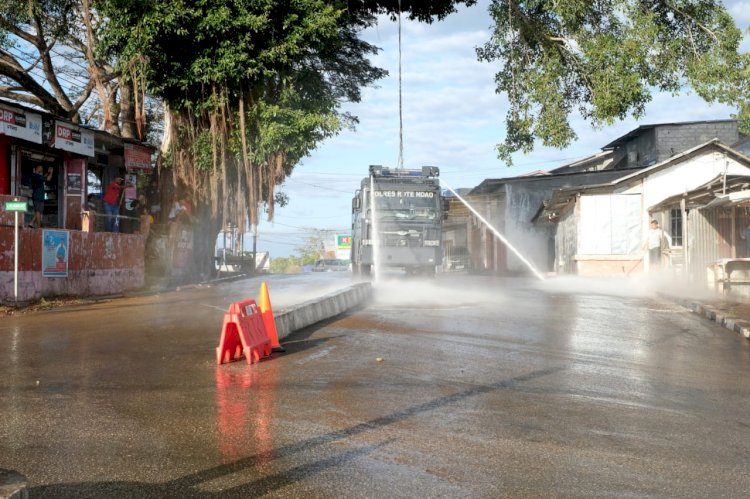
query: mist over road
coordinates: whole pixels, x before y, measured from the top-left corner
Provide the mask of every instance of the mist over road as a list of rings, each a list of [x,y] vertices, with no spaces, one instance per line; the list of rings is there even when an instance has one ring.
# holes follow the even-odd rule
[[[31,497],[258,497],[483,497],[633,495],[693,497],[744,496],[750,486],[750,347],[744,339],[626,281],[540,280],[441,274],[433,282],[386,277],[375,285],[372,305],[299,332],[283,341],[288,351],[253,366],[240,362],[216,367],[214,354],[225,309],[230,302],[256,296],[260,283],[257,279],[1,319],[0,328],[0,466],[28,476]],[[274,310],[351,283],[348,273],[271,278],[269,284]]]

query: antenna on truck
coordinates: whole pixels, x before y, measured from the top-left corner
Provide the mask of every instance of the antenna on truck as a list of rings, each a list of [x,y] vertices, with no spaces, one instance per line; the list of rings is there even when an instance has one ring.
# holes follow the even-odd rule
[[[401,0],[398,0],[398,79],[399,101],[399,154],[397,168],[402,169],[403,167],[403,130],[402,97],[402,64],[401,66],[402,56],[401,29]]]

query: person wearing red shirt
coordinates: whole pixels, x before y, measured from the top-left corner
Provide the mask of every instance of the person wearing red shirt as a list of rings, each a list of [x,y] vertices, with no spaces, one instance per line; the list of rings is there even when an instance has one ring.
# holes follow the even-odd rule
[[[111,182],[108,186],[103,197],[103,203],[105,215],[105,230],[108,232],[119,232],[119,224],[117,224],[117,218],[119,214],[120,198],[125,185],[125,180],[121,177],[119,177]]]

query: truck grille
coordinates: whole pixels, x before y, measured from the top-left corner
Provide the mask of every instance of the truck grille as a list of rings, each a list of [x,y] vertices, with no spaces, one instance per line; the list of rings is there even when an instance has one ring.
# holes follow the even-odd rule
[[[381,237],[382,244],[387,247],[423,247],[425,240],[439,240],[439,230],[431,229],[416,230],[416,229],[407,230],[401,229],[402,230],[395,229],[393,230],[384,230]]]

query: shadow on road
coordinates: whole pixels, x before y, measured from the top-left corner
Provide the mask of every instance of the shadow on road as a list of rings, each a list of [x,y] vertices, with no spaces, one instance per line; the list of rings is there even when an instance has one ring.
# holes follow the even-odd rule
[[[363,457],[388,444],[390,440],[334,454],[321,459],[294,467],[286,471],[254,479],[248,482],[215,492],[204,491],[199,489],[202,484],[241,472],[251,472],[258,475],[272,461],[290,456],[316,447],[335,442],[373,430],[385,427],[422,413],[426,413],[469,398],[504,389],[513,389],[523,383],[560,372],[564,367],[552,367],[517,376],[487,385],[482,385],[406,408],[396,412],[322,435],[286,445],[185,476],[168,482],[153,484],[138,482],[90,482],[57,484],[34,487],[28,490],[30,498],[52,497],[59,498],[151,498],[174,497],[189,498],[229,496],[236,497],[259,497],[279,488],[291,485],[317,473]],[[305,331],[300,331],[303,338],[309,336]]]

